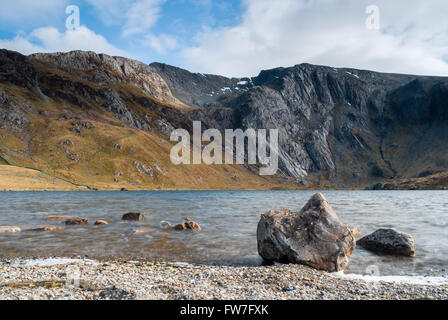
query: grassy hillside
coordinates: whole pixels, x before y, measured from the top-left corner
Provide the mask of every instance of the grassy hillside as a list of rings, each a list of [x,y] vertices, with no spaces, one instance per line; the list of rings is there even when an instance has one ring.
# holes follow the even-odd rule
[[[57,190],[86,190],[86,188],[81,186],[77,186],[46,174],[36,170],[7,165],[0,165],[0,190],[10,190],[14,191],[33,190],[48,190],[52,191]]]
[[[233,165],[173,165],[169,159],[170,150],[174,143],[170,142],[167,136],[157,131],[150,132],[134,128],[116,119],[114,115],[98,107],[87,111],[68,104],[60,104],[55,101],[26,96],[21,88],[11,85],[7,86],[3,84],[0,88],[16,101],[26,99],[33,102],[32,108],[23,109],[29,122],[23,132],[13,132],[0,128],[0,165],[11,164],[10,169],[3,165],[0,189],[19,190],[59,189],[64,190],[90,189],[107,190],[137,190],[216,189],[220,190],[290,188],[295,186],[285,184],[285,180],[277,177],[262,177],[241,166]],[[140,113],[154,117],[155,110],[148,111],[135,103],[134,108],[139,109]]]

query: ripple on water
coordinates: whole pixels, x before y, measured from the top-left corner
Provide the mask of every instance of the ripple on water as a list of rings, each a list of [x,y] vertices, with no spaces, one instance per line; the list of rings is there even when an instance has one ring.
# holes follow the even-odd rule
[[[257,253],[256,228],[261,214],[271,209],[291,208],[298,211],[315,192],[311,191],[179,191],[160,192],[43,192],[39,193],[15,192],[0,193],[0,225],[36,226],[51,225],[44,219],[48,215],[74,215],[87,218],[92,222],[98,219],[106,219],[110,224],[101,228],[93,226],[68,227],[61,231],[0,235],[0,252],[4,255],[20,256],[31,255],[38,256],[87,255],[100,258],[104,257],[129,256],[153,260],[182,261],[193,263],[224,263],[256,265],[262,263]],[[448,265],[448,207],[448,198],[444,192],[430,191],[323,191],[326,197],[344,223],[360,227],[363,236],[381,227],[394,228],[411,233],[416,240],[417,256],[413,259],[397,259],[374,255],[360,248],[356,248],[346,272],[362,274],[372,265],[377,266],[382,276],[394,276],[434,274]],[[202,232],[173,232],[157,228],[162,220],[180,224],[186,216],[202,225]],[[145,212],[149,218],[144,222],[121,222],[121,215],[131,211]],[[135,229],[152,227],[154,231],[144,234],[133,234],[129,232]]]

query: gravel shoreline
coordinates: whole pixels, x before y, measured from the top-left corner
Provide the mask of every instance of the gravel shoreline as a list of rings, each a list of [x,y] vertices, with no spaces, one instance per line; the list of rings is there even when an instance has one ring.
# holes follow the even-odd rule
[[[33,260],[14,259],[0,261],[0,300],[28,300],[32,299],[47,300],[89,300],[93,299],[120,300],[204,300],[208,299],[219,300],[414,300],[423,299],[448,300],[448,285],[430,286],[342,279],[336,275],[322,272],[300,265],[280,265],[252,267],[196,266],[179,263],[166,264],[131,261],[112,261],[102,262],[84,259],[74,260]]]

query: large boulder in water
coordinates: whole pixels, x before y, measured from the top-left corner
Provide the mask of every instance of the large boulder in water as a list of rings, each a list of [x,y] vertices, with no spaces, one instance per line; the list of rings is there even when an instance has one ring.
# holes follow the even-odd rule
[[[356,243],[368,250],[379,253],[394,255],[407,256],[415,256],[416,252],[414,238],[409,234],[392,229],[379,229],[373,233],[362,238]]]
[[[315,194],[299,213],[286,209],[279,211],[270,211],[261,216],[257,231],[258,253],[266,260],[270,261],[287,262],[306,265],[318,269],[332,272],[345,269],[356,244],[355,240],[351,232],[339,219],[322,194]]]

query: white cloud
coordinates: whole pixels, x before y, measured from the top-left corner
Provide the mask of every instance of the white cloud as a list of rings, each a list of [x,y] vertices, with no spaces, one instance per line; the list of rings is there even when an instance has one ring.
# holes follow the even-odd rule
[[[103,53],[111,55],[130,56],[130,54],[122,50],[115,47],[111,44],[102,36],[92,31],[84,26],[74,30],[67,30],[62,33],[57,29],[52,27],[47,27],[36,29],[28,35],[17,35],[13,40],[0,39],[0,48],[4,48],[16,51],[26,55],[41,52],[62,52],[74,50],[80,50],[93,51],[99,53]]]
[[[101,20],[105,25],[118,25],[122,24],[125,20],[125,14],[127,10],[132,6],[133,1],[129,0],[88,0],[86,1],[95,8],[96,12]]]
[[[122,36],[126,37],[140,34],[148,32],[151,28],[158,20],[160,18],[161,8],[162,4],[167,0],[87,0],[95,9],[102,22],[106,25],[122,25]]]
[[[167,52],[167,50],[172,50],[177,48],[178,46],[177,39],[172,36],[165,34],[161,34],[157,36],[152,34],[147,34],[149,35],[146,35],[143,42],[142,43],[144,46],[148,46],[155,50],[160,54],[163,54]]]
[[[446,16],[448,5],[447,0],[434,0],[430,2],[421,0],[411,2],[404,0],[378,0],[374,3],[380,7],[381,30],[368,30],[365,26],[366,15],[365,10],[367,6],[372,4],[372,0],[346,0],[343,5],[338,0],[244,0],[246,9],[243,15],[241,24],[233,27],[201,31],[196,38],[197,45],[186,49],[182,53],[186,67],[194,71],[215,73],[231,76],[241,76],[256,75],[262,69],[293,65],[304,62],[335,66],[342,66],[390,72],[443,75],[448,75],[448,20]]]
[[[156,23],[160,16],[160,6],[165,0],[138,0],[132,4],[128,10],[125,15],[127,20],[124,27],[122,35],[125,36],[129,36],[146,32]]]

